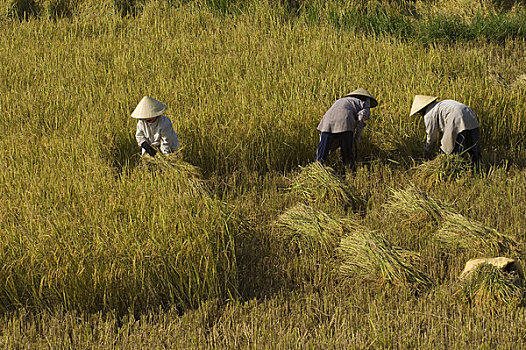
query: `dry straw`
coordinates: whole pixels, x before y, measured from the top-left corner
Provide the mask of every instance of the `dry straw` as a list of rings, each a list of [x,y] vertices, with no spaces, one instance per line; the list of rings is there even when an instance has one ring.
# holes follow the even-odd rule
[[[301,203],[300,203],[288,209],[277,218],[276,226],[286,228],[282,232],[284,239],[297,245],[302,252],[310,250],[316,247],[320,247],[325,252],[330,252],[336,245],[339,238],[343,236],[345,232],[348,232],[350,227],[355,225],[351,219],[343,218],[333,218],[321,210],[312,207]]]
[[[504,254],[512,252],[519,252],[518,244],[513,237],[499,233],[496,229],[488,227],[477,221],[468,219],[462,215],[451,213],[445,217],[442,225],[436,233],[436,237],[439,241],[452,247],[456,247],[481,254]]]
[[[450,155],[440,154],[432,160],[423,163],[417,166],[413,167],[414,177],[417,182],[428,187],[429,188],[434,186],[439,183],[446,181],[453,181],[459,179],[465,174],[471,172],[471,163],[461,155],[455,154]]]
[[[418,290],[423,289],[427,289],[433,285],[432,281],[428,276],[413,265],[411,258],[418,255],[393,246],[390,242],[376,232],[367,228],[363,227],[355,227],[351,234],[342,239],[340,245],[340,249],[343,261],[341,267],[341,271],[344,275],[357,276],[367,280],[374,279],[400,286],[404,286],[409,285]]]
[[[318,162],[314,162],[304,167],[300,167],[301,170],[297,176],[292,179],[292,184],[289,188],[291,192],[301,196],[310,202],[318,203],[321,202],[333,204],[337,206],[356,206],[360,204],[361,200],[353,194],[351,187],[346,184],[337,176],[332,168],[325,166]]]
[[[524,282],[515,271],[507,272],[502,270],[497,267],[490,264],[485,263],[480,265],[461,282],[459,292],[463,299],[473,305],[494,308],[507,305],[515,307],[523,303],[525,294],[525,287]]]

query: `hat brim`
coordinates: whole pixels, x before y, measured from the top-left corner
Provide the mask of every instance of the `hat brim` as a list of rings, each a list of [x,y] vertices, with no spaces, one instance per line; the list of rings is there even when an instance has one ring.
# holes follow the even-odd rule
[[[149,116],[141,115],[131,115],[132,118],[140,120],[148,120],[162,115],[166,112],[167,108],[168,107],[163,107],[161,110],[157,111],[156,112]]]
[[[412,116],[420,112],[427,107],[432,103],[437,101],[439,97],[431,96],[417,95],[414,100],[412,108],[409,116]]]

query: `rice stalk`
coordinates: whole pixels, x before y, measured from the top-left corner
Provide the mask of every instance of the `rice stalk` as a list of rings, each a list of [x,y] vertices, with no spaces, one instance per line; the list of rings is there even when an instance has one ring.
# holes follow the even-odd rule
[[[444,222],[435,235],[437,240],[449,246],[466,250],[480,254],[488,254],[490,253],[498,255],[519,251],[519,245],[515,239],[507,235],[499,233],[497,230],[486,226],[479,222],[467,218],[460,214],[449,213],[444,219]]]
[[[337,176],[332,168],[325,166],[318,162],[314,162],[304,167],[300,166],[301,172],[292,180],[292,184],[289,188],[290,191],[304,198],[311,203],[318,203],[323,202],[339,206],[357,205],[362,202],[358,197],[353,194],[352,189]]]
[[[298,204],[288,209],[277,218],[276,226],[286,228],[283,232],[283,238],[297,245],[301,252],[309,251],[316,247],[320,247],[326,253],[330,252],[336,246],[338,239],[344,235],[344,233],[349,231],[349,227],[354,225],[350,219],[342,218],[333,218],[321,210],[301,203]]]
[[[206,196],[210,195],[202,178],[201,172],[199,168],[183,160],[180,151],[169,154],[159,154],[154,157],[147,155],[141,156],[141,161],[136,171],[141,172],[146,171],[159,174],[163,176],[170,177],[177,181],[180,193],[189,191],[188,192],[194,195]]]
[[[471,163],[461,155],[455,154],[450,155],[440,154],[432,160],[427,161],[413,168],[414,176],[416,181],[430,188],[442,182],[449,182],[454,181],[460,178],[465,174],[471,171]]]
[[[425,192],[419,191],[413,187],[406,189],[396,190],[392,189],[392,197],[386,206],[391,210],[404,215],[408,221],[414,222],[431,221],[438,225],[446,216],[448,216],[453,210],[448,206],[428,196]]]
[[[350,234],[342,239],[340,243],[340,249],[343,261],[340,270],[344,275],[353,276],[358,276],[367,280],[376,279],[401,286],[410,285],[419,289],[427,289],[433,285],[432,280],[423,272],[418,269],[410,262],[406,258],[415,254],[404,253],[402,256],[400,249],[394,246],[387,240],[376,232],[365,227],[356,227]]]
[[[510,306],[515,307],[519,305],[523,302],[526,290],[524,284],[516,272],[506,272],[493,265],[486,263],[482,263],[474,271],[470,273],[460,285],[459,293],[463,299],[472,305],[489,307]]]

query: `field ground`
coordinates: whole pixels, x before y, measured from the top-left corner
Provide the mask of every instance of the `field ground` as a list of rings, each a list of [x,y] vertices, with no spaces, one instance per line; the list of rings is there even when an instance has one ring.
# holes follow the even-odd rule
[[[5,349],[252,348],[405,348],[516,349],[526,347],[526,315],[523,297],[486,300],[465,292],[457,278],[469,258],[505,255],[524,261],[526,183],[526,78],[524,7],[497,1],[438,0],[433,2],[408,1],[399,6],[385,2],[247,2],[217,1],[187,2],[149,1],[124,16],[117,2],[81,2],[63,17],[50,15],[50,1],[42,1],[41,12],[15,16],[7,0],[0,4],[0,86],[0,200],[3,210],[0,216],[0,343]],[[421,155],[425,133],[421,118],[408,116],[414,94],[433,95],[466,103],[478,114],[481,125],[484,165],[480,172],[429,169],[430,162]],[[364,131],[356,169],[343,173],[336,155],[328,161],[337,176],[329,181],[294,186],[310,168],[318,142],[317,122],[335,99],[361,85],[380,101]],[[345,238],[344,221],[354,230],[379,234],[391,246],[411,254],[415,268],[431,281],[425,288],[382,278],[381,271],[343,274],[346,259],[339,239]],[[128,116],[144,94],[164,102],[184,149],[173,158],[140,159],[134,137],[135,121]],[[468,221],[462,232],[483,232],[507,238],[495,246],[483,245],[446,245],[437,238],[454,224],[452,217],[408,216],[408,206],[392,206],[394,195],[407,190],[423,193]],[[278,222],[297,208],[310,208],[327,240],[322,242],[292,234]],[[337,189],[352,197],[345,206]]]

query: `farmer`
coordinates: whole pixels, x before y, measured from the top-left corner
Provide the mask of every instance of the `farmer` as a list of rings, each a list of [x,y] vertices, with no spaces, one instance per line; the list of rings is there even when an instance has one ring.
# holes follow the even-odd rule
[[[421,95],[416,95],[411,108],[410,116],[419,113],[423,116],[427,134],[427,139],[423,150],[428,155],[441,133],[440,146],[441,150],[446,154],[462,154],[466,151],[470,156],[473,165],[479,165],[481,161],[481,152],[479,138],[480,138],[479,123],[475,114],[470,108],[463,104],[453,100],[449,100],[437,101],[437,97]]]
[[[362,88],[358,89],[337,100],[329,109],[323,117],[317,128],[321,133],[320,141],[317,151],[316,160],[324,164],[329,153],[340,147],[343,165],[349,168],[353,167],[356,159],[357,147],[363,130],[366,125],[364,122],[370,119],[370,109],[378,105],[377,101],[369,92]]]
[[[178,136],[174,131],[170,119],[162,115],[166,111],[167,107],[165,104],[150,97],[145,96],[139,103],[131,115],[134,119],[139,119],[137,123],[136,138],[138,144],[142,149],[142,156],[146,153],[153,157],[160,150],[161,153],[165,154],[174,152],[179,146]]]

